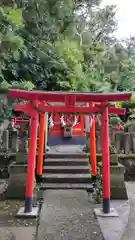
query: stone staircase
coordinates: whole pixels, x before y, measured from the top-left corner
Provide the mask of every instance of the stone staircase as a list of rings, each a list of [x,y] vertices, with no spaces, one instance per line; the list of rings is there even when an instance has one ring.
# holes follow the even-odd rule
[[[44,163],[43,177],[41,187],[42,190],[51,189],[85,189],[90,192],[92,192],[93,188],[91,178],[89,163],[88,158],[86,154],[82,152],[77,153],[65,152],[54,152],[52,153],[48,153],[46,156]]]

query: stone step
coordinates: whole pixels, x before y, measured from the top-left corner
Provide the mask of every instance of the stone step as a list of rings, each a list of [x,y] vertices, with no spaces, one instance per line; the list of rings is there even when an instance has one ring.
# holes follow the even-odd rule
[[[85,184],[79,183],[80,184],[74,183],[75,184],[71,183],[43,183],[40,185],[40,189],[42,190],[53,189],[79,189],[86,190],[90,192],[93,192],[93,188],[92,184],[87,184],[83,183]]]
[[[83,153],[74,153],[66,152],[68,153],[63,152],[65,153],[61,152],[56,152],[58,153],[46,153],[45,157],[48,158],[60,158],[58,159],[63,158],[61,159],[66,158],[70,158],[79,159],[82,158],[80,159],[84,158],[88,158],[88,155],[87,154],[82,152]]]
[[[89,163],[88,159],[83,158],[77,159],[62,158],[56,159],[48,158],[50,159],[45,159],[44,162],[44,166],[49,166],[47,165],[52,166],[58,166],[56,165],[61,166],[68,166],[66,165],[75,166],[88,166],[89,164]]]
[[[58,173],[64,173],[69,174],[76,173],[80,174],[78,173],[90,173],[90,171],[89,166],[44,166],[43,172],[46,173],[53,173],[51,174]]]
[[[53,174],[43,173],[42,179],[43,177],[43,182],[48,183],[91,183],[91,175],[89,174],[55,174],[55,173]]]

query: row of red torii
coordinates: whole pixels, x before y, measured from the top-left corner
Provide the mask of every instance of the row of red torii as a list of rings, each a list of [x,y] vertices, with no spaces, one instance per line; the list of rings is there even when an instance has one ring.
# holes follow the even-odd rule
[[[37,167],[36,171],[37,175],[42,176],[43,157],[45,134],[45,112],[52,113],[72,113],[76,114],[80,113],[90,115],[93,120],[91,125],[90,134],[90,148],[91,150],[90,155],[91,160],[90,160],[92,175],[97,176],[96,155],[95,132],[95,127],[94,114],[97,113],[101,114],[101,139],[102,161],[102,183],[103,195],[102,212],[105,214],[110,214],[111,209],[110,206],[110,170],[109,147],[109,143],[108,114],[111,113],[115,114],[124,115],[125,113],[125,109],[114,107],[116,105],[108,102],[125,101],[130,99],[132,95],[131,93],[87,93],[65,92],[58,92],[36,91],[31,91],[15,89],[7,89],[7,97],[14,99],[22,99],[28,102],[24,104],[15,104],[15,111],[23,111],[31,116],[30,131],[30,138],[28,158],[28,162],[26,182],[25,205],[24,209],[24,213],[28,214],[32,213],[33,205],[34,177],[35,173],[36,161],[37,134],[38,124],[38,117],[40,114],[40,128],[39,141],[38,158]],[[48,106],[47,102],[62,103],[66,104],[63,106]],[[88,103],[88,106],[77,106],[77,103]],[[2,94],[6,92],[6,90],[2,90]]]

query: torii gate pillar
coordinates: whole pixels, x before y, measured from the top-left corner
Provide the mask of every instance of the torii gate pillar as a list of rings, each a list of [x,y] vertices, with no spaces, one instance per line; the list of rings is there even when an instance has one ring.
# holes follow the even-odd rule
[[[101,134],[101,141],[102,149],[102,176],[103,194],[103,211],[105,214],[110,212],[110,162],[109,145],[109,129],[108,125],[109,121],[108,112],[108,107],[106,107],[102,113],[101,118],[102,116]]]
[[[38,207],[33,207],[33,200],[34,182],[35,177],[36,159],[37,140],[38,126],[38,112],[34,109],[32,108],[30,104],[24,104],[26,105],[22,105],[22,109],[25,113],[29,113],[31,115],[30,132],[30,140],[28,158],[28,163],[27,172],[26,183],[25,202],[25,207],[21,208],[17,214],[18,217],[26,216],[31,217],[36,217],[38,213]],[[37,107],[37,101],[33,101],[33,102]],[[17,105],[15,106],[21,108],[21,103],[20,105]]]

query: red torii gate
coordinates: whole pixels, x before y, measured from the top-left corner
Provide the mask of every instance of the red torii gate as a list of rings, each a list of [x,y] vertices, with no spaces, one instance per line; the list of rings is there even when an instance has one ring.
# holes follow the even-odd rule
[[[97,93],[77,93],[73,92],[69,93],[65,92],[53,92],[33,91],[29,91],[14,89],[8,89],[8,96],[12,98],[18,98],[30,101],[32,102],[21,106],[23,111],[28,112],[31,116],[30,137],[31,135],[30,141],[30,145],[28,157],[28,165],[26,185],[26,191],[25,212],[29,214],[32,210],[32,196],[34,185],[35,160],[36,152],[37,131],[38,119],[38,111],[45,112],[54,112],[58,113],[60,112],[69,113],[74,113],[93,114],[96,112],[101,113],[102,119],[101,133],[102,145],[102,173],[103,195],[103,213],[108,214],[110,213],[110,170],[109,147],[109,141],[108,118],[108,113],[113,113],[121,115],[125,113],[124,109],[116,109],[113,104],[109,106],[108,102],[119,101],[125,101],[130,99],[132,95],[131,93],[109,93],[105,94]],[[50,102],[48,101],[61,102],[65,102],[65,106],[48,106],[43,103],[39,103],[39,101],[43,101]],[[91,103],[86,107],[82,107],[76,106],[76,102],[82,102]],[[93,123],[93,133],[95,133],[94,127]],[[92,155],[91,160],[92,162]],[[16,108],[17,111],[17,105]]]

